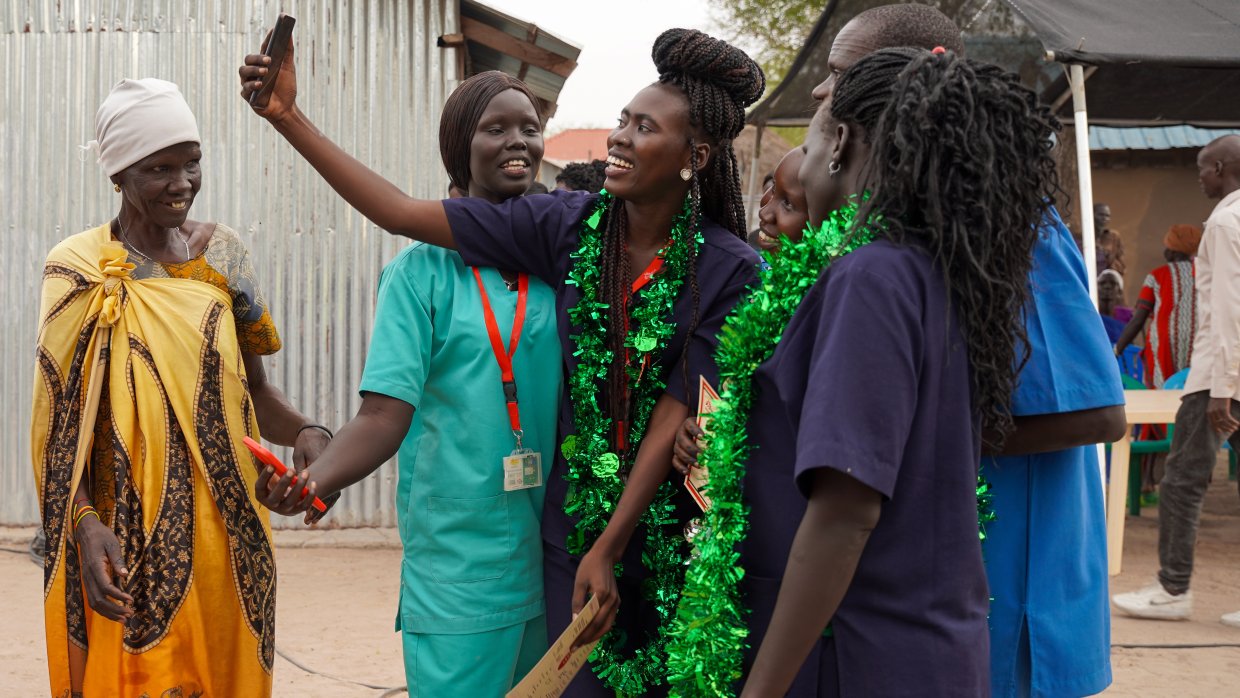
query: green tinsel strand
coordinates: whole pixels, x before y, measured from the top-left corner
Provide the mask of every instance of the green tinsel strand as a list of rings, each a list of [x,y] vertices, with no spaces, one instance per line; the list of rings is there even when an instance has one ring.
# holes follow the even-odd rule
[[[567,436],[560,447],[568,462],[568,493],[563,510],[579,519],[567,544],[569,552],[583,555],[604,530],[624,490],[619,471],[627,466],[611,448],[612,420],[604,415],[597,401],[598,389],[614,356],[606,346],[607,308],[601,292],[602,218],[612,197],[604,190],[596,206],[583,223],[568,282],[581,290],[581,299],[567,314],[578,332],[572,335],[579,363],[568,380],[577,434]],[[669,535],[666,525],[674,522],[673,485],[664,483],[640,520],[646,534],[641,560],[651,574],[643,590],[646,601],[653,604],[661,619],[658,637],[650,639],[627,660],[620,658],[620,633],[607,633],[590,657],[602,682],[620,696],[637,696],[665,681],[666,627],[678,601],[685,559],[685,543],[677,533]],[[642,370],[647,357],[661,357],[677,329],[671,319],[672,308],[687,275],[690,253],[702,243],[701,231],[689,230],[690,211],[688,199],[674,221],[669,243],[660,253],[665,261],[662,270],[633,301],[625,344],[631,351],[626,374],[635,406],[628,442],[641,444],[655,403],[666,387],[654,365]]]
[[[987,539],[986,526],[998,519],[993,509],[993,495],[989,482],[979,473],[977,480],[976,492],[978,516],[979,539],[984,543]]]

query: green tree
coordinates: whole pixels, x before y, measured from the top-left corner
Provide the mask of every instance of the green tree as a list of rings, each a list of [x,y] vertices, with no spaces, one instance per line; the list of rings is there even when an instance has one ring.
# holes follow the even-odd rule
[[[768,78],[768,90],[776,85],[785,75],[803,46],[810,31],[827,5],[827,0],[720,0],[716,5],[714,18],[724,34],[751,53],[763,68]]]
[[[768,92],[784,78],[827,5],[829,0],[716,0],[713,15],[720,32],[752,55],[765,70],[768,81]],[[1003,3],[995,0],[916,0],[921,3],[935,6],[961,26],[966,34],[1007,34],[1021,32],[1014,23],[1010,9]],[[899,1],[895,0],[838,0],[826,35],[830,39],[849,19],[866,9]]]

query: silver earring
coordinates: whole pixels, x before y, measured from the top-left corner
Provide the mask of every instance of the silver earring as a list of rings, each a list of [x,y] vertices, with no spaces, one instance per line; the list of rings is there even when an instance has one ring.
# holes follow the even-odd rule
[[[685,181],[689,181],[692,177],[692,171],[688,168],[684,168],[679,173],[681,178]]]
[[[836,161],[830,161],[828,168],[828,172],[830,176],[834,176],[838,174],[841,169],[841,165]]]

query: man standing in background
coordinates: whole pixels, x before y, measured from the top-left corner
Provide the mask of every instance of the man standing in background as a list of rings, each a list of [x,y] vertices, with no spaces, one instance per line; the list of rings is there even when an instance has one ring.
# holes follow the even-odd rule
[[[1114,270],[1122,276],[1126,268],[1122,238],[1118,232],[1108,227],[1112,216],[1109,204],[1099,203],[1094,205],[1094,217],[1096,236],[1096,250],[1097,272],[1101,273],[1105,270]]]
[[[1198,253],[1196,273],[1197,325],[1185,394],[1176,417],[1174,434],[1161,487],[1159,514],[1159,574],[1156,582],[1142,589],[1112,597],[1115,606],[1132,617],[1159,619],[1186,619],[1191,614],[1192,596],[1189,587],[1202,502],[1224,438],[1236,449],[1240,448],[1240,420],[1240,265],[1240,135],[1226,135],[1209,143],[1198,155],[1199,180],[1206,197],[1221,200],[1206,222]],[[1240,628],[1240,610],[1220,617],[1223,624]]]

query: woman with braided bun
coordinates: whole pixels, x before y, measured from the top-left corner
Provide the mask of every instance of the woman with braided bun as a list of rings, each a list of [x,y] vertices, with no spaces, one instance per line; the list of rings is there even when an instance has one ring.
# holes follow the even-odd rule
[[[266,106],[257,109],[350,204],[387,231],[458,251],[467,264],[522,270],[543,279],[554,291],[568,385],[560,417],[561,448],[539,454],[548,463],[546,504],[542,524],[548,629],[552,638],[564,630],[589,593],[600,600],[599,613],[587,633],[597,634],[616,622],[625,632],[610,634],[595,650],[594,672],[581,672],[566,695],[657,694],[665,673],[660,629],[674,608],[687,549],[682,533],[695,505],[671,479],[672,440],[681,421],[696,410],[699,376],[715,383],[712,355],[721,323],[756,276],[757,255],[744,243],[744,218],[733,141],[744,125],[744,109],[759,98],[766,84],[761,70],[744,52],[695,30],[671,29],[659,36],[652,51],[660,79],[633,96],[610,135],[605,193],[565,192],[515,198],[499,204],[471,197],[432,202],[411,198],[338,148],[297,109],[291,45]],[[245,98],[262,87],[266,57],[251,54],[239,70]],[[607,574],[573,586],[582,554],[607,562]],[[621,593],[634,601],[618,612]],[[618,581],[610,570],[619,564],[624,569]],[[609,519],[618,523],[603,535]]]
[[[976,482],[983,428],[1001,436],[1013,428],[1008,405],[1026,346],[1021,310],[1025,305],[1036,226],[1059,188],[1049,148],[1057,123],[1015,76],[940,50],[883,49],[859,61],[841,76],[811,124],[801,171],[812,229],[832,232],[843,241],[790,317],[772,354],[753,374],[754,401],[747,427],[748,455],[743,492],[751,511],[741,559],[751,648],[744,696],[933,696],[988,695],[987,587],[978,537]],[[674,668],[694,660],[673,656]]]

